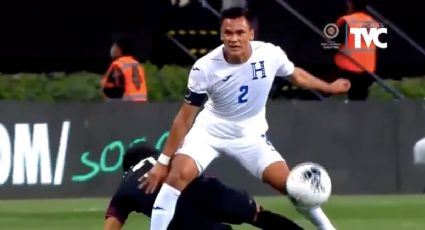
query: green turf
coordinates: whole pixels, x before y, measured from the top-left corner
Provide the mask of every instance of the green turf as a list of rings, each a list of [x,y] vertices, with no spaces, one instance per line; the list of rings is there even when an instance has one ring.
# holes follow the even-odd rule
[[[398,230],[402,229],[411,230],[425,230],[425,196],[417,195],[413,196],[334,196],[324,207],[329,216],[339,229],[346,230]],[[0,201],[0,229],[11,230],[43,230],[47,229],[62,230],[89,230],[102,229],[104,209],[107,205],[107,199],[76,199],[72,200],[36,200],[14,201]],[[267,208],[288,216],[307,229],[314,229],[308,222],[304,220],[284,198],[278,197],[258,197],[257,200]],[[125,229],[148,229],[148,219],[139,215],[132,215],[129,220]],[[235,226],[235,229],[242,230],[255,229],[248,226]]]

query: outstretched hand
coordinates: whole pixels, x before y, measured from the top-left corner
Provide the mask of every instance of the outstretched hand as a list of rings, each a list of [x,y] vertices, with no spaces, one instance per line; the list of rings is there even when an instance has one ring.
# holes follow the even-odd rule
[[[169,169],[167,165],[164,165],[158,162],[157,162],[151,170],[145,175],[139,178],[139,182],[141,182],[139,186],[140,189],[144,189],[146,194],[151,194],[155,192],[162,184],[165,180],[168,174]]]

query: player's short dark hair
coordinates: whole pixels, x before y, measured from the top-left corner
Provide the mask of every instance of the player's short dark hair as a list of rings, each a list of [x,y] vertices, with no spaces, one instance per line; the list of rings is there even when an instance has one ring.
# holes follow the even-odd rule
[[[354,11],[362,11],[366,10],[367,4],[368,6],[368,1],[366,0],[350,0],[352,3]]]
[[[150,145],[145,143],[136,143],[127,149],[125,154],[123,158],[122,168],[124,172],[127,172],[130,168],[138,163],[142,160],[146,158],[154,156],[152,157],[157,158],[160,152]]]
[[[223,21],[226,19],[233,19],[241,17],[245,17],[248,22],[249,25],[252,26],[253,17],[249,10],[247,8],[239,7],[230,7],[232,8],[228,8],[221,11],[220,18],[220,25],[222,25]]]
[[[129,35],[123,34],[115,34],[113,38],[113,44],[117,45],[120,48],[123,55],[134,55],[135,53],[135,49],[134,44],[132,40]]]

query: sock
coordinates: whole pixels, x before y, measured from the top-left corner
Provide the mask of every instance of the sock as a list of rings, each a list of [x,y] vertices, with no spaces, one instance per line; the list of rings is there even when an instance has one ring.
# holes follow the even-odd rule
[[[174,215],[176,204],[181,192],[178,190],[164,183],[161,188],[153,206],[151,218],[150,229],[153,230],[167,230],[168,226],[170,223]]]
[[[319,230],[334,230],[336,229],[332,224],[326,215],[322,210],[320,207],[305,208],[303,207],[296,207],[299,213],[300,213],[313,223]]]
[[[262,210],[257,214],[257,218],[255,222],[253,225],[264,230],[284,229],[291,230],[302,230],[304,229],[291,220],[285,217],[266,210]]]

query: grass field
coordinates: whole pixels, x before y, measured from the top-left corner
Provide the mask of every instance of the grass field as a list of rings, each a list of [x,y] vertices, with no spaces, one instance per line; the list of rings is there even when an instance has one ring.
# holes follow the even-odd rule
[[[334,196],[324,207],[329,216],[339,229],[346,230],[398,230],[402,229],[415,230],[425,230],[425,195],[410,196]],[[43,229],[66,230],[89,230],[102,229],[104,210],[109,200],[106,199],[76,199],[72,200],[36,200],[14,201],[0,201],[0,229],[9,230],[39,230]],[[307,229],[313,229],[311,225],[301,217],[287,201],[280,197],[259,197],[256,199],[267,208],[285,215],[292,218]],[[148,229],[148,219],[140,215],[132,215],[129,220],[127,226],[123,229]],[[242,230],[255,229],[245,225],[243,226],[235,226],[235,229]]]

